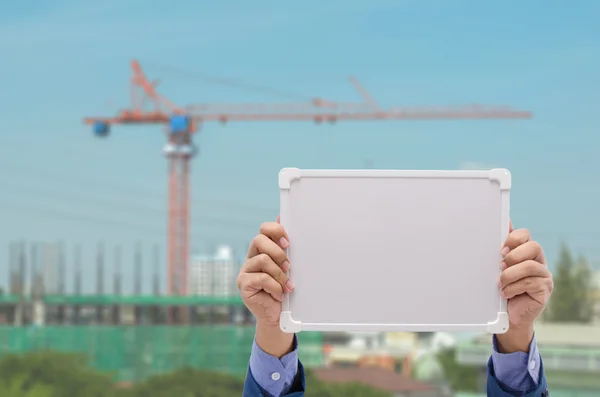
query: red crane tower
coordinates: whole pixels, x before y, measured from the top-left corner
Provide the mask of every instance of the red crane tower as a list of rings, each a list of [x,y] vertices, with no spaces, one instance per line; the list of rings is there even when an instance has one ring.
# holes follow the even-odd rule
[[[160,124],[166,126],[167,145],[163,148],[169,163],[169,209],[168,232],[168,277],[167,292],[171,295],[186,295],[188,287],[188,273],[190,200],[189,161],[197,153],[191,138],[204,122],[222,122],[310,121],[335,123],[339,121],[400,120],[433,119],[527,119],[532,117],[531,112],[514,110],[505,106],[486,107],[477,105],[458,107],[398,108],[382,108],[354,78],[349,79],[362,98],[364,102],[352,103],[331,102],[316,98],[309,102],[292,104],[280,103],[246,104],[208,104],[179,107],[157,92],[155,84],[149,81],[138,62],[134,59],[131,63],[132,72],[131,83],[131,106],[122,110],[114,117],[88,117],[84,119],[84,124],[91,124],[96,135],[102,137],[107,136],[113,124]],[[149,111],[145,105],[150,100],[152,107]]]

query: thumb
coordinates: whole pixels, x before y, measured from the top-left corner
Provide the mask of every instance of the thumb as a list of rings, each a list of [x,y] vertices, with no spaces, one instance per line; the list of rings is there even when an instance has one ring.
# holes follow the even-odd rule
[[[276,222],[279,223],[280,223],[280,215],[278,215],[277,218]]]
[[[512,233],[514,230],[512,222],[512,220],[510,220],[509,227],[509,233]],[[279,219],[278,217],[278,221],[279,223]]]

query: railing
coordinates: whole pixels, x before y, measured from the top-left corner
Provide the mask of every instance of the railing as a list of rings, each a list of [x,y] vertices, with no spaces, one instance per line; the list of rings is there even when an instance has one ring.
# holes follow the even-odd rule
[[[541,346],[539,348],[543,358],[545,370],[570,371],[594,373],[600,373],[600,348],[593,349],[549,347]],[[490,346],[471,344],[463,344],[458,346],[457,351],[457,361],[462,364],[469,365],[486,365],[492,351]]]

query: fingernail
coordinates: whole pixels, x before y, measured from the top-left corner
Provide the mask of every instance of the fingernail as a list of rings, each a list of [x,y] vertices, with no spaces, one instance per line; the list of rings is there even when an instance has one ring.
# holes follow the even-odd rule
[[[288,280],[286,284],[286,289],[287,287],[288,291],[292,291],[294,289],[294,285],[291,280]]]
[[[501,289],[502,289],[502,283],[500,279],[497,283],[498,288]]]
[[[280,246],[285,249],[286,248],[287,248],[289,244],[288,240],[284,237],[281,237],[279,241]]]
[[[502,271],[506,270],[507,266],[507,265],[503,260],[500,264],[500,267]]]
[[[502,249],[501,254],[503,257],[507,255],[510,251],[510,248],[507,246],[506,246]]]
[[[287,260],[283,262],[281,266],[282,270],[286,272],[290,269],[290,265],[289,260],[288,262]]]
[[[507,299],[507,296],[505,292],[503,290],[502,292],[501,290],[500,295],[503,299]]]

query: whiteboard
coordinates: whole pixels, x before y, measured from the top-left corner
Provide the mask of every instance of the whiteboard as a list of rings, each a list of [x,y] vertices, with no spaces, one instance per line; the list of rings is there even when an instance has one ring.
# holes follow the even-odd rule
[[[500,273],[501,247],[509,232],[511,174],[506,168],[478,171],[456,170],[441,171],[377,170],[304,170],[284,167],[279,174],[280,202],[280,220],[289,235],[288,257],[291,265],[289,275],[296,288],[284,298],[279,326],[286,333],[305,331],[347,331],[376,332],[380,331],[447,332],[466,331],[503,333],[508,330],[507,300],[501,298],[498,283]]]

